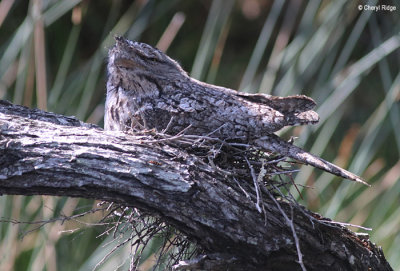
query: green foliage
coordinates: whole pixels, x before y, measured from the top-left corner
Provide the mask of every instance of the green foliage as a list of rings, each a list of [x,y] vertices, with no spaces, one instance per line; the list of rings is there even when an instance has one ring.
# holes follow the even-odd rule
[[[204,1],[162,0],[112,1],[40,1],[4,1],[0,1],[0,98],[32,107],[38,107],[62,114],[74,115],[85,121],[102,124],[105,93],[105,69],[107,50],[113,43],[113,35],[122,35],[154,45],[158,42],[196,78],[243,91],[285,95],[304,93],[317,100],[321,123],[313,127],[303,127],[282,131],[283,134],[299,136],[297,144],[364,177],[373,187],[368,189],[304,166],[295,179],[302,194],[301,199],[296,190],[292,191],[305,206],[336,220],[371,227],[371,239],[382,246],[386,256],[394,269],[400,269],[400,217],[398,205],[400,194],[400,125],[399,99],[400,95],[400,5],[395,1],[387,1],[398,10],[377,12],[362,10],[366,1],[320,1],[214,0]],[[105,237],[95,238],[102,230],[76,221],[62,223],[56,222],[25,235],[22,240],[20,235],[33,229],[36,225],[0,223],[0,264],[4,270],[91,270],[111,248],[102,246],[111,240]],[[85,200],[43,197],[2,196],[0,211],[3,218],[21,221],[37,221],[54,218],[62,214],[71,215],[92,204]],[[111,270],[121,265],[127,270],[130,246],[118,250],[98,270]],[[172,18],[179,12],[187,17],[182,26]],[[172,43],[160,43],[163,36],[171,39]],[[151,267],[151,255],[142,267]],[[87,218],[89,225],[96,218]],[[371,7],[378,1],[369,1]]]

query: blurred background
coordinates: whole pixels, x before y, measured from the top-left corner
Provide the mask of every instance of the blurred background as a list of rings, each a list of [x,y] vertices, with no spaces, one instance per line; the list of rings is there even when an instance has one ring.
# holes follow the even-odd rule
[[[292,193],[305,207],[338,221],[360,225],[373,229],[369,233],[372,241],[382,246],[386,257],[396,271],[400,269],[400,105],[400,1],[389,1],[257,0],[205,0],[201,1],[165,0],[108,1],[2,0],[0,4],[0,98],[14,103],[67,115],[73,115],[84,121],[102,125],[105,95],[107,51],[113,44],[115,34],[156,46],[178,61],[194,78],[240,91],[264,93],[283,96],[303,93],[316,100],[321,120],[317,126],[287,129],[279,133],[284,137],[297,136],[296,144],[363,177],[373,187],[369,188],[303,166],[295,179],[301,194],[293,188]],[[0,270],[91,270],[115,245],[109,245],[111,236],[101,235],[103,226],[94,226],[101,216],[95,214],[70,221],[50,223],[33,230],[42,224],[0,223]],[[64,215],[70,215],[92,208],[95,202],[85,199],[45,197],[0,196],[0,219],[24,222],[41,221]],[[128,270],[131,247],[127,245],[116,250],[97,270]],[[149,270],[154,263],[157,247],[156,239],[141,260],[141,270]],[[374,6],[379,6],[379,10],[371,11]]]

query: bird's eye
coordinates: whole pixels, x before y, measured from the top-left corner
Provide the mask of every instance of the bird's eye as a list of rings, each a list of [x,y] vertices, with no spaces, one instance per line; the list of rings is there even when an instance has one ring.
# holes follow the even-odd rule
[[[152,61],[158,62],[158,59],[155,57],[148,57],[149,60]]]
[[[114,60],[114,64],[119,67],[123,68],[132,69],[136,67],[138,65],[135,62],[129,59],[125,58],[117,58]]]

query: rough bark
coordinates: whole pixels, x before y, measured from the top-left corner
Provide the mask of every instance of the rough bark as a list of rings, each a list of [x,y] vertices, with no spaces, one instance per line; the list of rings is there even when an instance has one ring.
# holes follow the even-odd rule
[[[41,195],[54,195],[101,199],[139,208],[163,218],[199,244],[208,252],[208,256],[197,262],[207,269],[207,264],[223,262],[222,270],[300,270],[296,244],[291,226],[295,231],[304,265],[309,270],[391,270],[380,248],[345,228],[335,224],[294,204],[264,196],[266,219],[257,210],[254,203],[245,196],[234,181],[199,158],[172,145],[147,144],[143,138],[116,132],[106,132],[96,126],[83,123],[73,118],[31,109],[0,101],[0,194]],[[287,214],[291,224],[282,214]]]

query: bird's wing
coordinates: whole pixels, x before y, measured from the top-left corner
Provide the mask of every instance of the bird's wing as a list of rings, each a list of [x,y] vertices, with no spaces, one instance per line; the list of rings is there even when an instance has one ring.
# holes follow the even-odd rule
[[[244,99],[254,103],[263,104],[268,106],[284,114],[287,113],[296,113],[305,112],[310,110],[314,108],[316,104],[314,100],[304,95],[297,95],[285,97],[281,97],[263,94],[251,94],[247,93],[237,92],[236,95]]]

